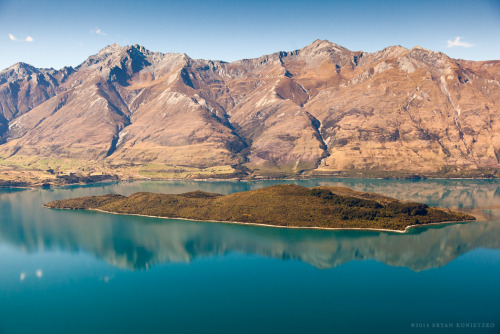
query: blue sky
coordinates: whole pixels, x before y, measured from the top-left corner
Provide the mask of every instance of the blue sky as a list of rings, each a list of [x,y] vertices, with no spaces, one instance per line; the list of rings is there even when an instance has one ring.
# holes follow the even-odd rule
[[[400,45],[410,48],[416,45],[433,50],[441,51],[455,58],[478,60],[500,59],[500,0],[452,1],[381,1],[369,0],[347,1],[243,1],[200,1],[134,1],[90,0],[70,1],[0,0],[0,70],[20,61],[39,67],[53,67],[58,69],[66,65],[76,66],[105,46],[116,42],[121,45],[140,44],[152,51],[171,52],[183,52],[194,58],[216,59],[230,61],[245,58],[251,58],[283,50],[287,51],[302,48],[316,39],[327,39],[351,50],[373,52],[391,45]]]

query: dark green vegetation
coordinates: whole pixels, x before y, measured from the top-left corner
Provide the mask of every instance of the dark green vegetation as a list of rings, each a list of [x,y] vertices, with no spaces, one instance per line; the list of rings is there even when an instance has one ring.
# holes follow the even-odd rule
[[[402,230],[409,226],[450,221],[460,221],[475,220],[473,216],[463,213],[429,207],[422,203],[404,202],[377,194],[357,192],[345,187],[319,187],[311,188],[295,185],[277,185],[260,189],[224,195],[198,191],[181,194],[163,194],[142,192],[133,194],[128,197],[112,194],[100,196],[92,196],[56,201],[46,204],[48,208],[71,209],[95,209],[115,213],[177,218],[183,218],[206,221],[223,221],[251,223],[290,227],[353,228],[372,228]]]
[[[455,166],[447,165],[435,172],[417,172],[405,170],[392,171],[372,169],[356,169],[330,172],[324,171],[314,171],[310,173],[316,177],[335,177],[358,178],[374,178],[397,179],[401,179],[452,178],[467,178],[490,179],[500,178],[500,169],[494,168],[461,169]],[[290,174],[282,174],[281,178],[292,177]]]
[[[18,187],[25,187],[29,186],[29,184],[28,182],[20,181],[4,180],[0,180],[0,188],[6,187],[4,188],[11,187],[13,188]]]

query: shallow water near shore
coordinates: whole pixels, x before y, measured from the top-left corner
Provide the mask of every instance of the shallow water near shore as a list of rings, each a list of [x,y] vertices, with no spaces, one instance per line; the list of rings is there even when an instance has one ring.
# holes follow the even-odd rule
[[[500,329],[500,202],[500,182],[493,180],[418,180],[317,179],[286,181],[204,181],[126,182],[46,189],[22,190],[0,189],[0,333],[301,333],[434,332],[497,333]],[[196,190],[224,193],[249,190],[280,183],[292,183],[311,187],[321,185],[345,186],[361,191],[376,192],[400,199],[417,201],[436,206],[472,210],[483,215],[479,222],[416,228],[405,234],[371,231],[340,231],[288,229],[115,215],[89,211],[50,210],[41,206],[55,199],[112,193],[127,195],[139,191],[178,193]],[[464,327],[470,324],[482,325],[474,328]],[[446,324],[452,328],[435,328]]]

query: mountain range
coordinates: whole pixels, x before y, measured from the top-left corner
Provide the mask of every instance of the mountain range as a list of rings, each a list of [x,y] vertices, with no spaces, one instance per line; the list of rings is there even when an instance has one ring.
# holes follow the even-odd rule
[[[451,58],[444,54],[419,47],[409,49],[395,45],[373,53],[350,50],[325,40],[317,40],[302,49],[232,62],[193,59],[184,54],[152,52],[138,45],[124,47],[114,44],[91,56],[77,67],[65,67],[60,70],[36,68],[24,63],[18,63],[0,72],[0,171],[4,179],[50,179],[65,173],[114,175],[120,178],[224,177],[243,176],[256,177],[301,175],[400,176],[497,176],[500,166],[500,61],[471,61]]]

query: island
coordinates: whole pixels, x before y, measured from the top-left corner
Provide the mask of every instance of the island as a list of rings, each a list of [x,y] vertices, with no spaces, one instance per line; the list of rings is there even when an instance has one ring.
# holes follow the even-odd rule
[[[465,213],[430,207],[425,204],[403,201],[373,193],[360,192],[344,187],[321,186],[312,188],[290,184],[281,184],[253,190],[234,193],[227,195],[198,191],[176,194],[166,194],[142,192],[135,193],[127,197],[116,194],[110,194],[99,196],[91,196],[54,201],[46,204],[45,207],[57,209],[66,209],[95,210],[109,213],[195,220],[261,225],[277,227],[337,229],[372,229],[402,232],[407,231],[410,227],[441,223],[472,221],[475,217]]]

